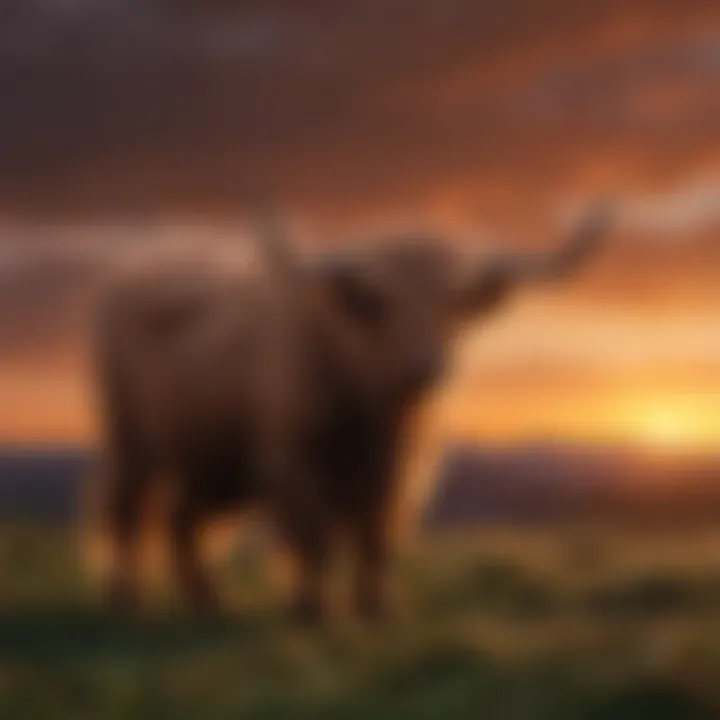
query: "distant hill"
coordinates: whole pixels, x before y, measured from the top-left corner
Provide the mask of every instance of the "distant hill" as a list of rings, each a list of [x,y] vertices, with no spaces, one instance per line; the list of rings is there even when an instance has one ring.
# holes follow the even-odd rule
[[[631,448],[595,446],[567,446],[550,442],[503,449],[460,445],[449,451],[439,481],[434,502],[427,509],[425,520],[429,527],[474,524],[484,522],[530,522],[561,521],[574,518],[604,517],[679,521],[703,519],[720,519],[720,455],[696,454],[689,452],[664,453],[653,455]]]
[[[87,450],[79,448],[60,448],[45,447],[41,448],[0,448],[0,522],[31,520],[46,522],[69,522],[76,518],[80,485],[91,469],[92,455]]]
[[[441,472],[434,501],[427,509],[424,520],[428,529],[487,523],[559,522],[570,519],[600,517],[694,521],[701,519],[720,520],[720,455],[669,454],[662,456],[651,456],[625,448],[536,443],[504,448],[463,445],[450,448]],[[85,448],[0,448],[0,521],[70,522],[76,518],[80,486],[92,468],[93,455]]]

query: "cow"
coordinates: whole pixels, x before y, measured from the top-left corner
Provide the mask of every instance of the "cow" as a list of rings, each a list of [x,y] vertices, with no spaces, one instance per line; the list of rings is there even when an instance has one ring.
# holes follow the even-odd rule
[[[353,606],[362,618],[379,618],[385,609],[383,582],[390,549],[390,524],[411,421],[422,400],[444,375],[447,356],[462,326],[498,308],[516,287],[534,282],[559,280],[571,274],[596,251],[609,226],[610,206],[602,203],[581,220],[558,250],[529,256],[458,248],[434,236],[395,237],[359,248],[300,254],[273,231],[265,244],[230,257],[202,251],[137,268],[117,281],[101,303],[95,343],[100,404],[104,421],[104,474],[111,479],[107,510],[117,552],[117,563],[108,590],[111,601],[127,608],[137,602],[137,541],[140,510],[154,476],[169,474],[175,479],[171,534],[176,573],[183,591],[197,608],[217,608],[218,595],[197,551],[203,520],[230,507],[258,507],[276,522],[301,568],[294,605],[298,617],[316,621],[324,616],[323,582],[338,530],[350,541],[356,560]]]

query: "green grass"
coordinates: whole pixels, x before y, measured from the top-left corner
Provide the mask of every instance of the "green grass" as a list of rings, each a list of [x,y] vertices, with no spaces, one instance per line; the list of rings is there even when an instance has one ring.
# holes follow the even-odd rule
[[[396,569],[396,613],[393,621],[379,628],[358,628],[340,614],[325,630],[313,633],[294,626],[284,617],[282,596],[250,562],[235,560],[220,569],[222,585],[233,605],[233,616],[219,621],[192,619],[171,597],[139,619],[122,621],[104,614],[77,563],[72,535],[59,530],[14,527],[0,532],[0,719],[83,719],[366,718],[605,719],[688,719],[720,716],[720,538],[709,533],[630,535],[608,530],[579,531],[575,529],[492,531],[428,541],[405,552]]]

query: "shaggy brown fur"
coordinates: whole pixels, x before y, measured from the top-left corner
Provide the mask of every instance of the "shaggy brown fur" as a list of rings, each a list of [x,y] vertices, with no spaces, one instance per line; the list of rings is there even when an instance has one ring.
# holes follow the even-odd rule
[[[318,618],[323,612],[323,580],[331,548],[330,528],[341,527],[351,540],[357,559],[354,604],[361,616],[379,616],[383,607],[382,580],[389,550],[388,525],[408,423],[423,396],[441,377],[447,352],[461,322],[494,308],[517,284],[529,280],[557,277],[574,268],[592,249],[605,228],[605,214],[591,216],[558,254],[534,258],[468,256],[432,238],[398,239],[359,252],[298,258],[294,266],[257,262],[250,267],[214,262],[212,257],[197,261],[149,266],[149,272],[133,272],[116,285],[103,304],[98,331],[98,367],[106,425],[107,469],[114,481],[109,507],[113,534],[120,556],[111,588],[112,598],[125,604],[134,599],[139,510],[153,475],[170,472],[176,479],[176,501],[171,525],[177,576],[186,594],[200,607],[216,605],[214,587],[199,560],[197,545],[202,520],[231,506],[261,505],[277,522],[302,567],[295,605],[303,617]]]

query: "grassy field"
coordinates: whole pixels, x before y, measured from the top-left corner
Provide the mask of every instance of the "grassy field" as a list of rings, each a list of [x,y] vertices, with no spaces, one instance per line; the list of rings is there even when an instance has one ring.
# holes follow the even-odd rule
[[[643,719],[720,717],[720,532],[628,533],[610,529],[492,530],[425,541],[399,559],[396,574],[396,609],[393,621],[378,629],[360,629],[339,614],[327,630],[311,634],[284,620],[282,598],[251,559],[236,557],[220,568],[235,620],[191,620],[171,598],[139,620],[120,622],[98,611],[94,591],[78,568],[72,534],[61,530],[7,527],[0,535],[0,719],[9,720],[144,718],[352,718]]]

